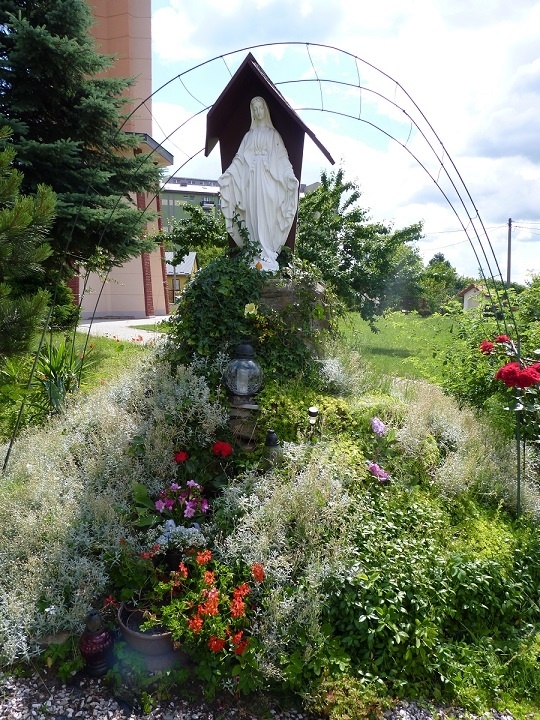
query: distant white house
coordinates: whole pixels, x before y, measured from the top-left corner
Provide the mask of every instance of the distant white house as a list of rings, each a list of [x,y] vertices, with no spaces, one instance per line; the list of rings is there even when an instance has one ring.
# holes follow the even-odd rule
[[[481,302],[489,298],[486,288],[475,284],[471,284],[457,295],[463,299],[463,307],[464,311],[477,307],[478,307]]]
[[[172,263],[174,252],[165,252],[165,256],[167,280],[167,284],[169,295],[169,301],[174,302],[176,297],[181,293],[187,281],[196,273],[198,269],[196,252],[189,252],[182,262],[174,266]]]

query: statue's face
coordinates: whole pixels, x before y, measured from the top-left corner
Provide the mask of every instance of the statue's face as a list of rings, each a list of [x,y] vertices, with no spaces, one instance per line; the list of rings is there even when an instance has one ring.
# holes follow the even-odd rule
[[[255,99],[252,103],[252,109],[254,117],[255,118],[260,121],[265,118],[265,109],[263,104],[261,100]]]

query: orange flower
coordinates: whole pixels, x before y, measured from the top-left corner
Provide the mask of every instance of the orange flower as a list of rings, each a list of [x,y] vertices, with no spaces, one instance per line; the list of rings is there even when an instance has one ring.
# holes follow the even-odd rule
[[[208,646],[212,652],[218,653],[222,651],[226,645],[226,641],[223,639],[212,635],[208,641]]]
[[[198,614],[191,618],[188,622],[189,629],[193,631],[197,635],[202,629],[204,619]]]
[[[247,583],[243,583],[235,588],[233,591],[233,597],[236,599],[242,598],[249,594],[251,592],[251,588],[250,587]]]
[[[196,557],[196,561],[199,565],[203,565],[211,561],[212,557],[212,553],[211,550],[207,549],[207,550],[200,552],[197,553]]]
[[[237,645],[234,649],[234,653],[237,655],[242,655],[245,651],[247,648],[249,644],[249,640],[245,639]]]
[[[230,603],[230,611],[231,617],[236,618],[241,617],[245,615],[246,606],[242,599],[238,597],[234,597]]]
[[[215,575],[215,573],[211,571],[205,571],[203,581],[206,585],[210,586],[214,585],[216,580]]]
[[[207,591],[203,591],[203,595],[207,598],[204,603],[200,604],[198,607],[198,613],[201,615],[218,615],[219,609],[218,610],[219,600],[219,591],[215,588],[210,589],[212,590]]]
[[[188,569],[184,562],[180,562],[177,571],[176,571],[178,575],[180,575],[185,580],[188,576]]]
[[[258,563],[254,563],[251,568],[253,577],[256,582],[260,583],[264,581],[265,577],[265,573],[262,564]]]
[[[227,627],[227,631],[232,643],[234,647],[236,647],[242,642],[243,636],[243,631],[241,630],[235,633],[231,633],[229,629]]]

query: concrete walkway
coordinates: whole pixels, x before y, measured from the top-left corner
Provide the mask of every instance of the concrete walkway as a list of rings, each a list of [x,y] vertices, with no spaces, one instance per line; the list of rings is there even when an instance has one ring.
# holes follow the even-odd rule
[[[83,321],[78,325],[78,330],[83,333],[90,331],[90,335],[107,337],[121,341],[129,341],[143,344],[153,342],[162,337],[162,333],[156,332],[155,327],[162,321],[168,319],[169,316],[159,316],[161,317],[143,318],[96,318],[90,324],[90,320]],[[147,330],[134,327],[148,324],[149,329]]]

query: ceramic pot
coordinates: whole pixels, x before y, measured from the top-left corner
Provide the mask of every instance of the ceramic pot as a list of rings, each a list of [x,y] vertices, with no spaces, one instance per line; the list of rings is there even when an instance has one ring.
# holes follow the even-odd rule
[[[144,657],[147,668],[150,672],[169,669],[176,663],[184,666],[188,664],[187,656],[183,653],[174,649],[171,632],[167,631],[160,631],[158,627],[147,631],[141,631],[140,626],[144,621],[144,614],[140,609],[132,608],[122,603],[118,611],[118,623],[123,637],[130,648]]]

